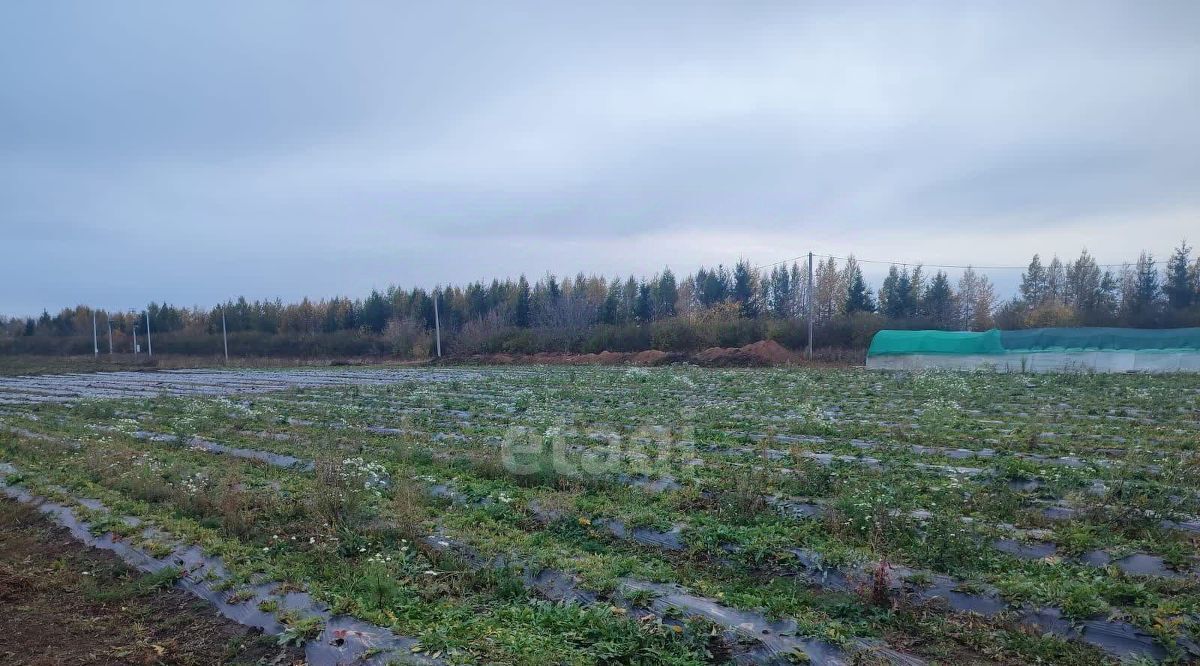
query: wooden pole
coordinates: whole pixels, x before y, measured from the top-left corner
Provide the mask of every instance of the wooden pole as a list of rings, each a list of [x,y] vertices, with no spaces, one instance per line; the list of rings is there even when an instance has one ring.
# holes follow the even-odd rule
[[[808,337],[807,356],[810,361],[813,357],[813,252],[808,252],[808,283],[807,300],[808,332]]]

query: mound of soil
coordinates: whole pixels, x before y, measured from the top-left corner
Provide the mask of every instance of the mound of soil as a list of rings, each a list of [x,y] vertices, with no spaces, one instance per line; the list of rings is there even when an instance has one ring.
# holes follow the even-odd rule
[[[477,363],[495,365],[510,365],[517,361],[512,355],[500,354],[477,355],[470,358],[470,362]]]
[[[647,350],[635,354],[632,360],[632,364],[640,366],[655,366],[668,364],[674,360],[674,355],[658,350]]]
[[[741,352],[746,353],[773,364],[784,364],[796,361],[798,357],[795,353],[789,350],[773,340],[764,340],[740,348]]]
[[[712,347],[692,355],[658,350],[650,350],[638,352],[622,352],[604,351],[599,353],[577,354],[558,352],[541,352],[534,354],[495,354],[475,355],[462,360],[470,363],[496,365],[524,364],[567,365],[616,365],[659,366],[679,362],[690,362],[709,367],[762,367],[791,364],[799,361],[802,356],[791,351],[774,341],[766,340],[735,348]]]
[[[700,365],[715,367],[762,367],[789,364],[797,360],[798,356],[772,340],[767,340],[754,343],[738,348],[728,348],[714,347],[706,349],[698,353],[693,357],[693,361]]]
[[[627,361],[630,354],[626,353],[606,351],[597,354],[598,362],[603,365],[616,365],[623,364]]]

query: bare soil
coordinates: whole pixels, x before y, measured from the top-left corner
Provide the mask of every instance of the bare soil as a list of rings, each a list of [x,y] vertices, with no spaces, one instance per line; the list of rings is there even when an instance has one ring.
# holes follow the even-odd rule
[[[695,355],[695,360],[701,365],[717,367],[750,367],[784,365],[798,362],[802,359],[801,355],[794,353],[773,341],[769,340],[754,343],[738,348],[724,348],[714,347],[706,349]]]
[[[302,650],[277,646],[275,637],[262,635],[221,616],[206,603],[171,585],[171,577],[143,575],[128,567],[113,554],[84,546],[35,510],[4,498],[0,507],[0,663],[39,665],[110,664],[304,664]]]
[[[793,351],[772,340],[766,340],[735,348],[712,347],[692,354],[654,350],[638,352],[617,352],[607,351],[591,354],[554,353],[546,352],[528,355],[514,354],[488,354],[446,359],[451,362],[492,365],[529,364],[562,365],[615,365],[656,366],[682,362],[708,367],[763,367],[793,365],[832,367],[845,367],[864,364],[865,352],[821,349],[812,361],[807,360],[802,352]]]
[[[257,368],[280,367],[347,366],[409,367],[443,363],[497,365],[525,364],[560,365],[612,365],[657,366],[681,362],[710,367],[762,367],[788,365],[831,367],[848,367],[865,363],[865,351],[830,348],[816,349],[813,361],[806,359],[803,351],[793,351],[774,341],[766,340],[735,348],[712,347],[696,353],[669,352],[658,350],[635,352],[605,352],[584,354],[557,352],[541,352],[534,354],[511,354],[501,353],[458,356],[448,355],[442,359],[425,359],[407,360],[389,356],[376,356],[326,359],[271,357],[237,357],[226,361],[219,357],[156,355],[152,360],[142,356],[136,361],[128,355],[114,357],[70,356],[55,357],[14,355],[0,355],[0,375],[22,375],[122,371],[147,371],[190,368]]]

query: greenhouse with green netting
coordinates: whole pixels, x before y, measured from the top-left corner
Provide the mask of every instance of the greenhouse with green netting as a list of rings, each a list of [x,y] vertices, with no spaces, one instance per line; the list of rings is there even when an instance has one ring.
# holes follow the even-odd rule
[[[906,370],[933,369],[990,370],[1008,372],[1200,372],[1200,328],[1153,329],[1106,328],[1041,328],[1021,330],[991,330],[979,332],[927,330],[881,330],[874,336],[867,354],[867,368]]]

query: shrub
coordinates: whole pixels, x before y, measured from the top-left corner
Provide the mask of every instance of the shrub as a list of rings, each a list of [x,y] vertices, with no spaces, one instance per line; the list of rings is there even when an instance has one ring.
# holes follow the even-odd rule
[[[357,471],[339,459],[322,459],[315,463],[315,483],[309,499],[309,507],[313,517],[335,528],[351,529],[364,523],[369,516],[370,502],[372,492],[363,481]]]

